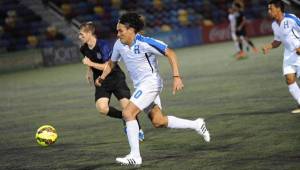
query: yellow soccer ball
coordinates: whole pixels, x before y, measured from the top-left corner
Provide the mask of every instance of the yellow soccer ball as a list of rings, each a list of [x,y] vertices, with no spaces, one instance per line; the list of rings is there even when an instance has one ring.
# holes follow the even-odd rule
[[[38,144],[42,146],[48,146],[55,143],[57,141],[58,135],[54,127],[50,125],[44,125],[40,127],[39,127],[35,135],[35,137],[37,141]]]

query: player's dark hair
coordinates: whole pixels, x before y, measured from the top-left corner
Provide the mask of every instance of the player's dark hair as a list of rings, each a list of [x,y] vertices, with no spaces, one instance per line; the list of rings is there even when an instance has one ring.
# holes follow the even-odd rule
[[[238,3],[234,3],[233,6],[239,9],[243,8],[242,7],[241,4]]]
[[[143,29],[144,25],[144,22],[141,16],[136,13],[132,12],[124,14],[120,17],[119,22],[119,23],[123,24],[127,27],[129,27],[134,28],[135,32],[135,33],[139,32]]]
[[[90,32],[94,35],[95,33],[95,26],[93,22],[89,21],[89,22],[82,23],[79,28],[85,32],[89,31]]]
[[[269,5],[273,4],[276,8],[280,8],[283,13],[284,11],[284,2],[281,0],[271,0],[268,2],[268,6]]]

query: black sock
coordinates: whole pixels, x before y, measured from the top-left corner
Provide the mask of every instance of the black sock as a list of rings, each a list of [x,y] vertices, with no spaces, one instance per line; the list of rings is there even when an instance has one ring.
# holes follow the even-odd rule
[[[243,46],[242,42],[239,42],[239,45],[240,51],[243,51]]]
[[[123,117],[122,116],[122,112],[121,111],[116,109],[113,107],[109,106],[109,110],[107,114],[107,116],[111,117],[116,118],[122,119]]]
[[[109,113],[108,111],[107,116],[114,118],[118,118],[123,120],[124,127],[125,125],[126,127],[126,123],[123,118],[122,113],[121,111],[116,109],[116,108],[109,106]],[[140,123],[138,119],[138,117],[136,117],[137,122],[139,127],[140,130],[141,128]]]
[[[248,44],[253,48],[254,48],[254,43],[253,45],[252,41],[248,40]]]

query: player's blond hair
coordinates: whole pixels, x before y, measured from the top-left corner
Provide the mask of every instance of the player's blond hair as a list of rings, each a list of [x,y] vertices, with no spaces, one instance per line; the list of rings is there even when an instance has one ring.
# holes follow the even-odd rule
[[[79,28],[85,32],[91,32],[94,36],[95,32],[95,26],[93,22],[89,21],[89,22],[82,23]]]

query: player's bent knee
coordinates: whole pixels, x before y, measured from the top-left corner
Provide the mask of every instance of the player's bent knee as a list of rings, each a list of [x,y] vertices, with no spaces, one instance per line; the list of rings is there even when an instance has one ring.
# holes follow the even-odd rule
[[[123,111],[122,114],[122,115],[124,119],[124,120],[128,121],[129,120],[134,120],[135,118],[135,116],[131,113],[127,111]]]
[[[286,83],[289,85],[294,83],[295,81],[296,83],[296,79],[292,77],[288,77],[287,79],[286,77]]]
[[[107,115],[107,114],[109,110],[109,109],[108,105],[100,104],[96,104],[96,107],[99,113],[103,115]]]
[[[168,126],[167,125],[167,123],[165,119],[167,119],[165,117],[161,116],[154,116],[151,121],[152,121],[152,125],[156,128],[160,128]]]
[[[290,85],[294,83],[295,81],[296,83],[297,76],[296,78],[296,74],[291,74],[293,73],[289,74],[286,74],[285,77],[287,85]]]

